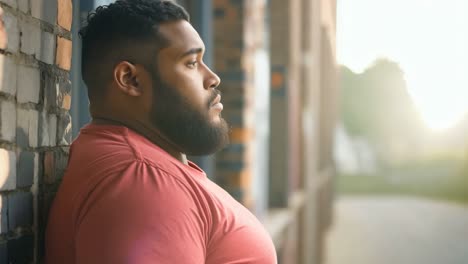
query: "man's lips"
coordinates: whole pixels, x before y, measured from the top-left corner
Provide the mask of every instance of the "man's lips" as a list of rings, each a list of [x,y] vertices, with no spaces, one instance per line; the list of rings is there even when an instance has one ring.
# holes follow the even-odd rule
[[[221,96],[218,94],[213,101],[211,105],[211,107],[216,109],[220,111],[224,110],[223,109],[223,104],[221,102]]]

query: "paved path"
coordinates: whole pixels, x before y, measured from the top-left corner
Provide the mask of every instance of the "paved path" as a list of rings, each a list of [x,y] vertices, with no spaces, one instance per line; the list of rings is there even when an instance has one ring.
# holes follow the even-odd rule
[[[459,205],[413,198],[391,197],[347,197],[338,199],[335,205],[334,223],[327,237],[326,264],[468,264],[468,207]]]

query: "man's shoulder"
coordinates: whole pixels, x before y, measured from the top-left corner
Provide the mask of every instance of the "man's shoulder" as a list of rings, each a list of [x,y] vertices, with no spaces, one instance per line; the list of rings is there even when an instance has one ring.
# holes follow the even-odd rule
[[[84,130],[73,144],[71,149],[69,162],[66,176],[69,176],[79,182],[87,181],[92,186],[94,186],[103,180],[119,179],[138,184],[139,179],[144,179],[144,182],[156,184],[171,184],[176,188],[188,188],[194,184],[196,180],[195,174],[200,173],[181,163],[162,149],[144,137],[131,130],[120,127],[89,130]]]
[[[85,156],[89,158],[96,159],[97,156],[102,157],[106,156],[115,159],[119,159],[119,157],[127,159],[131,157],[136,160],[144,160],[146,156],[153,156],[161,153],[161,150],[141,135],[123,126],[88,125],[81,130],[79,135],[72,144],[71,149],[73,155]]]

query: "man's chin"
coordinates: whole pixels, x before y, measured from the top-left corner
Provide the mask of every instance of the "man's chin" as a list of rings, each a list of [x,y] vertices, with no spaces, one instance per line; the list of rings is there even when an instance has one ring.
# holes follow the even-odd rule
[[[193,139],[194,145],[190,146],[186,151],[186,154],[194,156],[199,156],[210,155],[215,153],[219,151],[229,144],[229,129],[227,124],[225,120],[220,117],[213,125],[212,133],[205,134],[206,138]]]
[[[211,125],[217,128],[218,129],[222,130],[223,129],[227,130],[228,129],[223,127],[227,127],[226,121],[223,118],[220,114],[218,115],[217,115],[212,118]]]

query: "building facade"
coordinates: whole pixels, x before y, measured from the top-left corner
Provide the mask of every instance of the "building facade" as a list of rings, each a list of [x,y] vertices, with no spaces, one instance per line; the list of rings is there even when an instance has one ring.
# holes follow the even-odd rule
[[[72,4],[70,0],[39,1],[11,0],[1,0],[0,5],[2,12],[0,27],[0,196],[1,200],[0,219],[0,263],[37,263],[43,253],[43,240],[48,208],[54,196],[67,162],[68,148],[72,138],[71,129],[71,118],[69,112],[71,104],[71,84],[69,76],[71,65],[72,43],[71,38]]]
[[[208,157],[192,157],[207,173],[210,177],[253,212],[263,222],[273,238],[280,263],[319,264],[321,260],[323,235],[331,221],[331,205],[334,168],[332,157],[332,139],[336,116],[337,99],[335,50],[336,0],[177,0],[189,11],[193,25],[199,32],[207,48],[204,61],[220,76],[224,108],[223,115],[231,127],[231,144],[215,155]],[[0,263],[42,263],[44,231],[49,207],[66,166],[70,142],[89,119],[87,95],[80,73],[80,44],[77,34],[81,21],[88,12],[98,6],[114,0],[0,0],[3,24],[0,30],[0,191],[1,198],[0,233]]]

